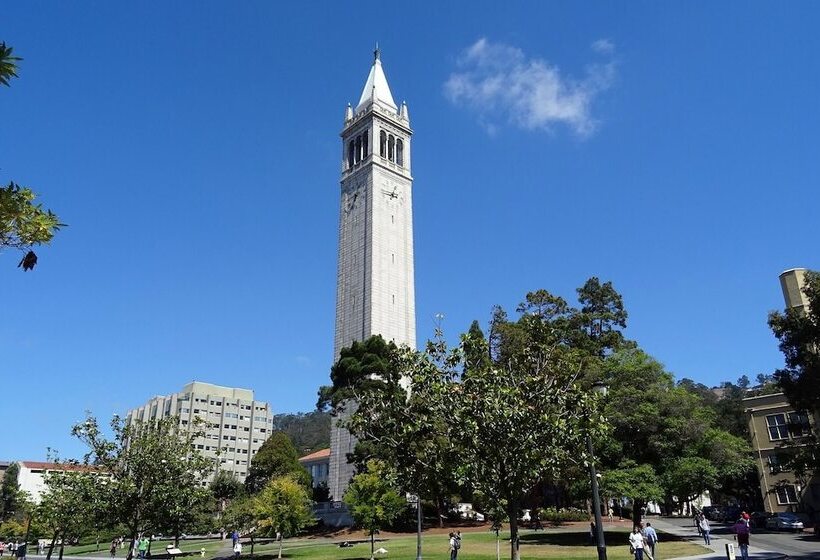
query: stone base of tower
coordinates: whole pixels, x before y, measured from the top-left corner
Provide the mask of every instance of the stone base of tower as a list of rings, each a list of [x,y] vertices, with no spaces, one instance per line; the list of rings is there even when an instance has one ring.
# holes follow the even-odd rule
[[[347,461],[347,455],[353,452],[357,441],[348,431],[339,424],[349,418],[354,407],[347,405],[345,411],[332,418],[331,423],[329,472],[328,476],[330,497],[331,501],[342,501],[351,480],[355,473],[355,466]]]

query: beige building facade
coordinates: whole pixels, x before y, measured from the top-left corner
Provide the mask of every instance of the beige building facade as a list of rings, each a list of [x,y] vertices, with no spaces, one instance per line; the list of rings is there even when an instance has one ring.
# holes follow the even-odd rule
[[[204,457],[214,460],[214,473],[218,470],[231,471],[238,480],[245,481],[251,460],[273,431],[273,413],[268,403],[255,400],[253,390],[233,388],[195,381],[184,386],[180,392],[171,395],[154,397],[141,407],[128,411],[127,422],[144,421],[175,416],[179,418],[180,425],[190,430],[194,429],[198,417],[204,422],[195,429],[203,433],[194,440],[194,446]]]
[[[816,420],[804,412],[795,411],[782,393],[747,398],[743,400],[747,412],[751,437],[756,460],[761,493],[766,511],[771,513],[788,511],[813,512],[820,511],[820,478],[816,477],[801,481],[796,479],[795,474],[786,468],[788,447],[798,445],[809,438],[817,425]]]

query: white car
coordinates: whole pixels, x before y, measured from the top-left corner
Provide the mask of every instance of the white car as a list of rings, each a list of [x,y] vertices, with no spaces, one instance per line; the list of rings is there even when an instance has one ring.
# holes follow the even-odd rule
[[[804,527],[802,520],[798,516],[793,513],[787,512],[781,512],[773,515],[766,520],[766,529],[779,530],[803,531]]]

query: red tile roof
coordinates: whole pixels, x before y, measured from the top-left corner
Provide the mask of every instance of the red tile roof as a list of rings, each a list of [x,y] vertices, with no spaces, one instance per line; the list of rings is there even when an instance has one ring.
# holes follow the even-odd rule
[[[99,470],[98,467],[87,465],[64,463],[43,462],[31,461],[21,461],[22,465],[29,469],[55,470],[62,471],[92,471]]]
[[[299,462],[306,462],[330,458],[330,448],[325,448],[299,458]]]

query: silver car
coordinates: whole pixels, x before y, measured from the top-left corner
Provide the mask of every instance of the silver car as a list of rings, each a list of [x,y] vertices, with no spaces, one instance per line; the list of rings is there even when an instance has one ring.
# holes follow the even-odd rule
[[[779,530],[803,531],[804,527],[802,520],[795,513],[785,512],[784,512],[774,514],[766,520],[766,529]]]

